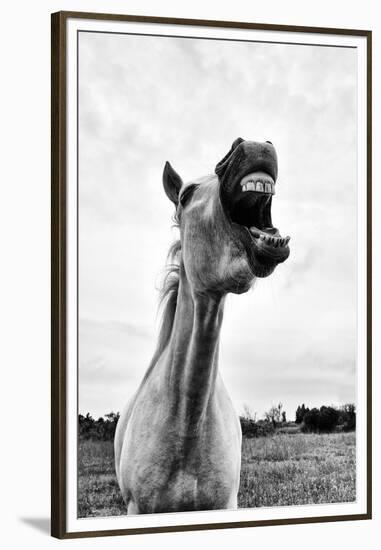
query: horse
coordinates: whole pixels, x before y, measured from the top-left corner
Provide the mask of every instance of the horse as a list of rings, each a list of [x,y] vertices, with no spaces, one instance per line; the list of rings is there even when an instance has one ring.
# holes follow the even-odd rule
[[[277,265],[289,258],[289,237],[283,238],[272,223],[271,210],[278,170],[277,154],[271,142],[256,142],[238,138],[215,168],[215,173],[185,183],[168,161],[163,172],[164,191],[175,206],[175,217],[181,238],[172,245],[169,255],[170,265],[161,294],[165,304],[156,351],[137,391],[120,416],[115,435],[115,466],[118,483],[127,507],[127,514],[138,514],[227,509],[236,509],[240,478],[242,434],[239,419],[218,371],[219,339],[226,295],[246,293],[256,279],[269,276]]]

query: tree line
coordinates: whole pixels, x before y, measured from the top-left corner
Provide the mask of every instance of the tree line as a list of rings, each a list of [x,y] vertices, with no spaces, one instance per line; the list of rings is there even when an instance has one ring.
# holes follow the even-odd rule
[[[351,431],[356,429],[356,410],[354,404],[346,404],[340,407],[326,406],[310,409],[303,404],[297,407],[295,415],[295,422],[288,422],[281,402],[271,407],[265,414],[263,419],[257,420],[256,413],[252,413],[248,406],[244,404],[244,412],[239,416],[243,437],[258,437],[271,435],[285,427],[289,428],[292,432],[299,431],[306,433],[327,433],[335,431]],[[105,441],[113,441],[117,424],[120,414],[112,412],[95,420],[89,413],[85,415],[80,414],[78,419],[79,435],[81,439]]]
[[[88,412],[85,416],[79,413],[78,424],[80,438],[88,440],[90,439],[94,440],[113,441],[118,420],[120,416],[119,412],[116,413],[112,412],[103,417],[99,417],[96,421]]]
[[[297,408],[295,422],[301,425],[301,431],[306,432],[332,432],[340,426],[342,431],[351,431],[356,429],[356,413],[355,404],[349,403],[338,408],[331,406],[323,406],[319,408],[314,408],[310,409],[303,404]]]

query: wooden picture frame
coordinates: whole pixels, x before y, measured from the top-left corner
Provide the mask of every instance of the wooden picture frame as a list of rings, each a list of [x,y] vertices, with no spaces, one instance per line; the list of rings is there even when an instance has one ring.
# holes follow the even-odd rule
[[[51,311],[52,377],[51,395],[52,411],[51,431],[52,441],[52,491],[51,534],[60,539],[130,534],[251,527],[257,526],[371,519],[372,501],[372,458],[371,435],[372,428],[371,407],[372,390],[371,353],[371,267],[371,226],[372,106],[372,36],[370,30],[361,30],[277,25],[246,22],[236,22],[74,12],[60,12],[52,14],[52,69],[51,80],[52,102],[52,201],[51,205],[52,221],[51,229],[52,277]],[[358,138],[358,147],[362,156],[363,181],[356,181],[364,200],[363,230],[364,234],[364,287],[362,296],[364,342],[363,359],[365,367],[362,374],[361,399],[361,436],[358,451],[363,467],[362,485],[357,489],[364,495],[357,512],[322,514],[317,506],[315,514],[294,516],[285,512],[282,517],[252,518],[234,520],[208,519],[200,521],[200,516],[185,523],[167,519],[170,514],[166,514],[161,524],[149,524],[149,514],[144,526],[133,525],[120,527],[120,522],[112,526],[110,517],[104,528],[91,526],[92,520],[83,520],[83,529],[77,526],[73,529],[69,522],[68,503],[72,497],[68,479],[69,458],[73,452],[68,440],[69,407],[73,407],[77,398],[68,390],[69,378],[77,378],[67,344],[72,337],[71,322],[68,312],[68,285],[78,284],[78,273],[71,273],[71,264],[68,260],[73,237],[69,226],[78,215],[71,210],[72,202],[68,200],[68,180],[78,176],[78,166],[68,168],[70,146],[74,147],[74,161],[77,154],[78,126],[75,131],[75,109],[69,111],[70,90],[79,85],[72,80],[79,68],[70,66],[78,54],[75,44],[70,42],[77,34],[82,22],[88,31],[93,24],[94,32],[109,32],[106,24],[117,24],[121,33],[126,25],[145,25],[145,33],[148,25],[159,41],[162,35],[182,36],[192,29],[197,30],[198,36],[207,30],[218,39],[224,39],[216,31],[247,33],[252,33],[254,41],[258,32],[284,33],[288,41],[300,44],[311,39],[313,44],[324,45],[329,40],[348,46],[350,39],[362,58],[361,73],[357,75],[361,83],[363,94],[358,108],[362,111],[361,134]],[[72,36],[69,31],[69,22],[74,24]],[[78,242],[74,243],[78,260]],[[103,31],[100,26],[106,25]]]

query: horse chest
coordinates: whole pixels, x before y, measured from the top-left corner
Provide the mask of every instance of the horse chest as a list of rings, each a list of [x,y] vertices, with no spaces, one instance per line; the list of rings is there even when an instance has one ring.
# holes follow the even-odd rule
[[[241,449],[241,433],[238,419],[224,389],[217,378],[216,389],[210,397],[201,426],[196,431],[188,424],[189,419],[171,408],[172,401],[166,395],[158,375],[149,381],[136,401],[124,429],[123,446],[121,453],[119,475],[120,485],[126,502],[132,502],[134,506],[129,513],[146,513],[235,508],[237,504],[237,496],[239,484]],[[197,432],[196,436],[189,435]]]
[[[211,452],[203,458],[202,453],[202,448],[190,450],[188,455],[173,451],[172,457],[162,460],[155,455],[148,456],[135,473],[135,479],[140,481],[135,485],[134,499],[137,503],[141,513],[218,509],[226,507],[237,487],[236,468],[232,468],[233,456],[225,456],[225,452],[218,456]]]
[[[126,461],[132,498],[141,513],[218,509],[229,507],[229,502],[233,508],[239,484],[240,450],[235,444],[227,446],[225,441],[215,435],[207,432],[203,438],[192,440],[180,440],[176,429],[163,440],[159,431],[149,435],[143,444],[138,445],[140,452],[131,453],[130,457],[126,456]]]

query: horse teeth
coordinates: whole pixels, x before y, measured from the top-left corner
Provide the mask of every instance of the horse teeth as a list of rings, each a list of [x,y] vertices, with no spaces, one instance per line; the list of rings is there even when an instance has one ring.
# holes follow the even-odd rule
[[[275,193],[275,187],[273,183],[260,181],[248,180],[248,181],[242,184],[241,184],[243,193],[244,192],[249,191],[255,191],[259,193],[264,193],[270,195],[274,195]]]
[[[269,244],[275,248],[283,247],[288,244],[290,240],[290,236],[283,238],[279,236],[272,236],[265,233],[256,234],[257,232],[252,227],[251,231],[254,235],[259,237],[260,240],[265,242],[265,243]]]

